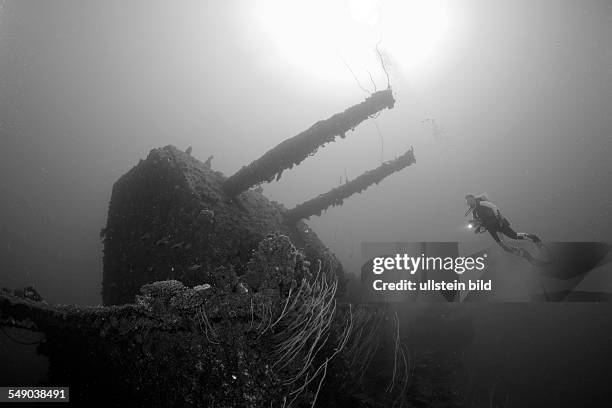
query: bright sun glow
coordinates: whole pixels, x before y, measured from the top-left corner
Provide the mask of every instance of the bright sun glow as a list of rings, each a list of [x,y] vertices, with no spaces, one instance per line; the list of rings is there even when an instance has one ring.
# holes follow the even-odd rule
[[[339,80],[353,80],[345,65],[349,66],[366,86],[371,86],[368,71],[381,86],[386,85],[381,82],[384,75],[380,67],[375,50],[377,44],[394,72],[404,75],[420,75],[434,68],[436,60],[442,55],[450,34],[451,10],[447,0],[291,0],[260,0],[255,7],[255,20],[264,34],[262,41],[289,63],[318,79]]]

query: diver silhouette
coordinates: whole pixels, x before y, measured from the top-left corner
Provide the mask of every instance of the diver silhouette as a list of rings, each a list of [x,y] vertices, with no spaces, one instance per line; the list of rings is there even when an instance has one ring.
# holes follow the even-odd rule
[[[465,214],[466,217],[472,212],[473,218],[468,225],[476,234],[488,231],[499,246],[507,252],[520,256],[524,258],[533,265],[538,266],[544,266],[549,263],[536,258],[523,248],[517,247],[504,242],[500,234],[502,234],[514,240],[529,240],[537,246],[539,250],[546,249],[540,238],[534,234],[517,232],[512,228],[507,218],[502,215],[498,207],[490,201],[484,193],[477,196],[468,193],[465,198],[468,209]]]

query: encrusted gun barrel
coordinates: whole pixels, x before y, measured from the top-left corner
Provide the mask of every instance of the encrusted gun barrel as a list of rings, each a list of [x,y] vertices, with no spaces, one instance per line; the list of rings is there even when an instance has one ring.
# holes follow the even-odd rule
[[[404,168],[416,162],[413,149],[412,147],[401,156],[386,162],[375,169],[366,172],[359,176],[353,180],[331,190],[312,199],[302,203],[284,213],[285,219],[289,222],[294,222],[303,219],[308,218],[313,215],[320,215],[322,211],[331,206],[342,205],[344,199],[356,193],[359,193],[373,184],[377,184],[387,176]]]
[[[283,171],[301,163],[304,159],[316,152],[318,148],[323,146],[327,143],[334,141],[337,136],[344,137],[347,132],[377,113],[386,108],[392,109],[395,102],[391,89],[375,92],[364,101],[326,119],[316,123],[308,129],[293,137],[285,140],[248,165],[243,167],[224,182],[223,189],[229,195],[234,196],[262,182],[271,182],[274,178],[279,179]]]

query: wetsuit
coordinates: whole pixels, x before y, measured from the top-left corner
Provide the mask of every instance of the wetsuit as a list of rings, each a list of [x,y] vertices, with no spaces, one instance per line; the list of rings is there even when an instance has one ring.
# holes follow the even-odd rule
[[[478,221],[491,235],[495,241],[499,243],[501,240],[498,233],[502,233],[510,238],[515,240],[524,239],[526,234],[522,234],[520,235],[511,228],[508,220],[502,216],[499,209],[493,204],[487,201],[480,201],[475,207],[473,211],[474,219]]]
[[[502,241],[499,235],[501,233],[510,238],[516,240],[522,240],[527,239],[534,243],[540,248],[542,247],[541,241],[535,234],[518,233],[511,228],[508,220],[502,216],[499,208],[490,202],[482,200],[477,202],[473,210],[474,219],[480,224],[482,228],[486,229],[497,243],[505,250],[525,258],[532,264],[540,266],[544,264],[543,261],[538,260],[525,250],[520,248],[509,245]]]

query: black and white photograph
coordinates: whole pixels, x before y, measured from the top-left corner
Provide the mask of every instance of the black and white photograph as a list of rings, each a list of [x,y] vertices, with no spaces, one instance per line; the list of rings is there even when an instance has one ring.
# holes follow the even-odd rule
[[[591,408],[612,406],[612,0],[0,0],[0,406],[247,408]]]

